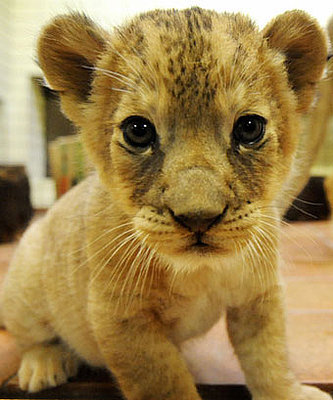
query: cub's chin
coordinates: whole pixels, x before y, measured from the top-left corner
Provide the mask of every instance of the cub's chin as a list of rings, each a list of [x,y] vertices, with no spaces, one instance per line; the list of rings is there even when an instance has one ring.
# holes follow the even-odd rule
[[[158,243],[155,242],[152,247],[156,250],[159,258],[171,268],[179,272],[189,273],[200,268],[209,268],[220,269],[234,261],[241,255],[242,249],[246,247],[246,240],[235,243],[232,239],[219,240],[213,236],[203,235],[199,238],[197,234],[192,234],[188,237],[184,238],[178,238],[174,240],[162,241]],[[147,239],[147,244],[150,242]]]

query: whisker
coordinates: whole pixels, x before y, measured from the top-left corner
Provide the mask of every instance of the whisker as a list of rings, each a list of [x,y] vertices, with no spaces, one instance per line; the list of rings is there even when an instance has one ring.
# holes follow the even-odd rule
[[[147,252],[148,254],[149,249],[145,244],[145,242],[147,238],[149,235],[147,234],[142,240],[142,241],[140,244],[140,249],[138,253],[132,263],[132,265],[136,265],[140,264],[139,259],[141,262],[146,258],[144,258]],[[141,269],[135,286],[133,290],[133,292],[135,292],[137,288],[138,283],[139,283],[142,270],[143,269]],[[141,258],[142,253],[144,253],[144,256]]]
[[[128,87],[135,90],[136,89],[134,81],[119,73],[108,70],[102,68],[86,66],[84,68],[88,69],[92,69],[92,70],[101,72],[104,75],[114,79]]]
[[[150,251],[148,254],[148,258],[146,259],[145,260],[145,266],[144,268],[145,272],[142,280],[141,291],[142,292],[144,291],[142,290],[146,287],[146,283],[148,276],[148,272],[150,271],[150,267],[152,260],[154,256],[154,252],[151,248]]]
[[[141,247],[141,243],[139,242],[135,245],[133,245],[133,247],[128,253],[127,257],[120,259],[116,267],[113,272],[110,281],[109,279],[108,287],[113,286],[112,290],[110,293],[109,300],[109,304],[110,306],[112,300],[116,298],[114,297],[117,287],[118,289],[118,284],[120,280],[123,276],[123,272],[128,271],[127,277],[124,280],[123,285],[125,285],[125,282],[128,278],[128,276],[131,272],[132,268],[128,266],[128,262],[133,254]],[[117,312],[121,302],[123,294],[118,295],[118,302],[116,303],[114,311]],[[121,294],[122,292],[122,287],[121,289]]]
[[[127,290],[128,286],[133,284],[135,275],[142,264],[142,252],[149,252],[149,248],[146,248],[144,244],[145,241],[148,236],[148,234],[142,239],[140,239],[140,234],[138,231],[137,234],[138,243],[128,252],[127,256],[123,257],[119,261],[112,274],[110,281],[109,279],[108,287],[112,282],[113,286],[112,291],[110,295],[109,305],[113,297],[119,281],[122,276],[122,272],[125,268],[128,272],[123,282],[115,309],[117,310],[120,305],[121,300],[125,298],[124,294],[126,290],[132,293],[132,300],[134,296],[136,289]],[[135,251],[139,251],[129,267],[128,263]],[[142,273],[140,271],[139,275]]]
[[[156,261],[155,263],[152,263],[152,272],[149,285],[148,292],[149,294],[150,292],[155,278],[155,274],[157,267]],[[155,257],[157,249],[157,246],[155,246],[151,249],[153,256],[154,257]]]
[[[111,90],[125,93],[133,93],[129,90],[128,90],[120,88],[112,87]]]
[[[249,265],[253,275],[258,277],[260,286],[262,286],[260,274],[259,276],[255,267],[256,256],[255,255],[256,252],[251,239],[250,239],[246,241],[246,244],[248,252],[246,254],[248,257],[248,267]]]
[[[297,206],[293,203],[291,203],[290,206],[291,207],[298,211],[304,215],[305,215],[312,218],[312,219],[317,220],[318,220],[318,217],[312,214],[307,211],[304,210]]]
[[[126,226],[132,225],[132,222],[126,222],[128,223],[124,223],[106,230],[92,241],[90,241],[82,247],[72,251],[72,252],[69,253],[69,255],[72,255],[88,248],[105,236],[113,232]]]
[[[270,261],[262,250],[262,248],[256,237],[252,231],[251,238],[249,241],[250,246],[252,255],[251,260],[252,258],[252,261],[254,276],[257,276],[260,287],[263,292],[266,290],[268,276],[267,278],[266,274],[266,268],[264,271],[263,267],[267,264],[265,263],[267,262],[270,263]],[[266,261],[264,264],[260,263],[259,264],[260,259],[260,255],[263,255],[263,260]]]
[[[128,285],[133,285],[134,279],[137,272],[139,268],[140,268],[136,283],[134,288],[131,289],[132,295],[132,299],[135,294],[137,286],[140,280],[143,268],[144,268],[144,258],[140,259],[143,251],[145,252],[145,254],[149,252],[149,248],[144,245],[144,244],[142,240],[140,244],[140,249],[134,260],[132,261],[131,266],[129,269],[129,273],[124,281],[120,294],[120,297],[123,298]],[[130,301],[128,301],[126,311],[128,311]],[[148,236],[147,234],[146,237]]]
[[[263,240],[258,241],[258,237],[255,237],[255,241],[257,242],[257,246],[261,249],[265,259],[267,262],[266,266],[269,268],[269,274],[274,273],[276,273],[277,268],[277,264],[274,264],[274,260],[278,261],[277,260],[277,255],[275,242],[274,242],[270,232],[266,232],[265,230],[257,226],[254,226],[255,232],[256,230],[258,236]],[[268,240],[268,245],[267,243]]]
[[[111,240],[112,241],[108,242],[105,244],[95,252],[88,257],[86,257],[84,261],[78,265],[73,268],[71,272],[72,275],[76,273],[82,266],[86,265],[97,256],[106,249],[111,246],[114,242],[118,240],[123,236],[125,236],[134,231],[132,227],[131,229],[124,232],[122,232]]]
[[[98,268],[99,270],[95,276],[92,272],[91,276],[90,285],[92,285],[95,280],[109,263],[112,259],[128,242],[132,241],[133,238],[136,237],[137,233],[135,232],[125,238],[121,243],[113,252],[107,259],[102,266],[102,267],[99,266]],[[95,267],[94,272],[96,269]]]
[[[106,74],[107,75],[116,79],[119,78],[119,82],[120,81],[123,83],[127,84],[126,82],[132,83],[131,84],[130,88],[131,86],[134,90],[135,88],[136,82],[132,79],[118,72],[113,71],[101,68],[95,67],[94,66],[94,70],[96,70]]]
[[[147,90],[149,90],[149,89],[146,84],[144,80],[142,79],[141,75],[137,69],[133,66],[131,62],[127,59],[118,51],[114,48],[112,48],[112,51],[125,62],[126,66],[128,66],[134,73],[138,78],[140,78],[141,83],[144,85]]]
[[[291,234],[284,229],[280,232],[285,236],[292,242],[300,249],[311,259],[312,259],[312,257],[308,251],[302,246],[300,242],[295,239]],[[266,221],[263,221],[262,219],[261,224],[268,226],[266,227],[271,227],[271,224]],[[314,244],[315,243],[316,245],[316,242],[312,240]],[[291,226],[290,224],[289,226]]]

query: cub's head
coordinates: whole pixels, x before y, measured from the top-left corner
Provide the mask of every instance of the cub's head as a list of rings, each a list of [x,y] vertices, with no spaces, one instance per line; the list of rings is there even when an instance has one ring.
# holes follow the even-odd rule
[[[301,11],[287,12],[274,20],[261,32],[249,19],[239,14],[222,14],[193,8],[185,10],[155,11],[141,15],[128,24],[108,34],[85,16],[78,14],[56,17],[42,32],[38,46],[39,62],[51,87],[59,92],[64,112],[81,130],[82,138],[104,184],[111,193],[119,209],[131,220],[144,241],[176,264],[202,262],[238,251],[245,247],[254,246],[268,238],[266,246],[270,246],[270,232],[275,223],[274,199],[281,195],[281,190],[291,168],[298,139],[301,117],[308,109],[314,97],[315,87],[323,72],[327,52],[325,36],[314,20]]]

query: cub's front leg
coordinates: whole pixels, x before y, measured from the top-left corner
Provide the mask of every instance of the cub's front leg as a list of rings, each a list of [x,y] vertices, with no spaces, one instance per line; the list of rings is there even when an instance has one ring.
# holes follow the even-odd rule
[[[110,318],[105,315],[105,310],[96,303],[91,312],[96,337],[107,366],[117,379],[121,389],[127,400],[200,400],[193,380],[176,346],[167,338],[163,326],[153,314],[149,311],[123,319],[119,317]]]
[[[277,285],[263,295],[251,302],[238,308],[230,308],[227,313],[228,330],[230,338],[245,374],[246,380],[254,400],[332,400],[330,395],[316,388],[299,384],[289,367],[286,346],[284,310],[280,286]]]

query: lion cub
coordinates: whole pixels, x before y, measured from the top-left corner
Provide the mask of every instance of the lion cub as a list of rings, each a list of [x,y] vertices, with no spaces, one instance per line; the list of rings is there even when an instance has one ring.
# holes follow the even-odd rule
[[[64,112],[80,129],[83,142],[98,172],[65,195],[48,213],[45,218],[31,226],[22,240],[7,276],[2,301],[4,324],[14,336],[22,352],[19,380],[21,388],[32,392],[63,383],[75,373],[79,360],[110,368],[127,400],[200,400],[192,378],[179,352],[179,345],[186,340],[204,333],[226,312],[229,335],[246,377],[247,384],[255,400],[327,400],[331,397],[316,388],[300,385],[290,370],[285,342],[284,311],[278,267],[278,243],[280,214],[300,188],[308,172],[305,152],[310,153],[313,136],[302,135],[302,118],[311,105],[325,65],[327,48],[325,36],[315,21],[303,12],[294,11],[278,16],[262,32],[246,17],[239,14],[221,14],[196,8],[181,11],[174,10],[147,12],[109,34],[82,14],[57,16],[41,33],[38,45],[39,62],[51,87],[59,93]]]

